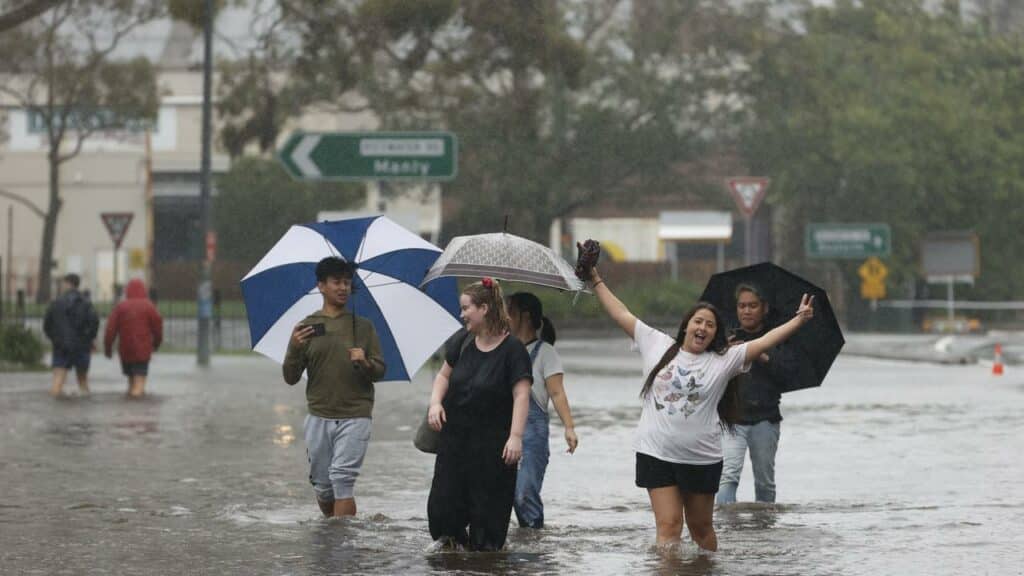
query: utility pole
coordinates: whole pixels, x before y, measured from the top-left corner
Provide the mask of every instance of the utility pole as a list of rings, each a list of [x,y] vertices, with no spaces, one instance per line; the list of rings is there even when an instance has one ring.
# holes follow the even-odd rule
[[[146,281],[151,290],[155,288],[154,245],[155,234],[154,227],[154,200],[153,179],[152,134],[151,129],[147,129],[145,136],[145,183],[146,217],[145,225],[146,231],[145,266],[146,270],[145,275]]]
[[[6,261],[7,265],[3,289],[6,301],[11,301],[11,288],[13,284],[13,275],[12,271],[13,261],[13,240],[14,242],[13,228],[14,222],[13,205],[9,205],[7,217],[7,256]]]
[[[211,130],[212,37],[213,17],[213,0],[204,0],[203,36],[204,40],[202,121],[201,134],[200,205],[200,228],[202,237],[200,245],[204,246],[211,230],[210,213]],[[210,366],[210,321],[212,314],[211,260],[204,254],[197,292],[197,363],[201,366]]]

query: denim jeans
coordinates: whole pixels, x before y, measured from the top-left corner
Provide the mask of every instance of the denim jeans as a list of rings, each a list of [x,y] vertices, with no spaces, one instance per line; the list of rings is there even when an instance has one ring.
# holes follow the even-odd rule
[[[736,425],[733,433],[723,432],[723,470],[716,501],[720,504],[732,503],[736,501],[736,492],[741,476],[746,454],[749,449],[755,485],[755,499],[760,502],[775,502],[776,496],[775,473],[775,459],[781,431],[781,422],[763,421],[753,425]]]
[[[523,452],[518,471],[515,494],[514,507],[520,527],[542,528],[544,523],[543,504],[540,494],[546,469],[549,459],[549,417],[531,396],[529,412],[523,438]]]

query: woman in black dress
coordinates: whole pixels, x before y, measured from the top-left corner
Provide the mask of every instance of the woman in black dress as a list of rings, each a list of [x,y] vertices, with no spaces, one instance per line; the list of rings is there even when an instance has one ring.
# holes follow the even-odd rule
[[[442,546],[461,546],[473,550],[499,550],[504,546],[513,504],[517,473],[516,466],[522,454],[522,437],[528,412],[532,373],[531,363],[525,346],[511,334],[501,288],[496,281],[487,278],[466,287],[460,297],[461,315],[466,327],[455,334],[445,345],[445,363],[434,380],[428,415],[429,426],[441,433],[428,505],[429,526],[432,538]]]

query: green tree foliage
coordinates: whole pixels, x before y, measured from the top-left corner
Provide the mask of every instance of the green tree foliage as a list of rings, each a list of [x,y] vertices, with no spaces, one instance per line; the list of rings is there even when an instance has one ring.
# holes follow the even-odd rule
[[[888,222],[893,230],[890,287],[918,277],[920,240],[931,231],[974,229],[981,237],[982,271],[973,296],[987,298],[1016,298],[1024,287],[1024,273],[1017,264],[1024,216],[1017,208],[1024,200],[1024,45],[1019,37],[994,36],[982,23],[964,19],[957,11],[928,9],[926,1],[840,0],[833,6],[804,6],[785,27],[760,30],[745,91],[750,101],[750,117],[740,145],[752,172],[772,176],[772,197],[786,211],[782,260],[792,263],[803,261],[803,225],[808,222]],[[857,286],[856,262],[845,262],[842,267],[850,285]]]
[[[224,259],[235,260],[254,265],[293,224],[314,221],[319,211],[342,210],[351,208],[362,196],[358,188],[350,184],[310,184],[291,179],[276,160],[253,157],[244,157],[235,161],[229,171],[218,179],[214,207],[215,221],[219,244]]]
[[[283,120],[311,107],[349,112],[367,111],[380,120],[382,129],[449,129],[460,139],[459,177],[444,186],[444,194],[458,212],[446,224],[447,235],[500,229],[505,215],[511,215],[513,232],[545,241],[551,221],[595,200],[628,202],[639,193],[677,192],[695,183],[682,183],[677,168],[706,149],[714,132],[734,110],[706,104],[726,86],[721,72],[729,70],[729,53],[687,40],[679,26],[670,25],[701,13],[720,23],[727,13],[697,0],[630,3],[619,0],[494,2],[487,0],[334,0],[296,0],[281,4],[280,19],[270,28],[259,61],[237,62],[223,86],[220,111],[229,113],[221,137],[234,150],[275,141]],[[648,13],[640,8],[656,4],[659,10]],[[274,73],[288,69],[287,82]]]

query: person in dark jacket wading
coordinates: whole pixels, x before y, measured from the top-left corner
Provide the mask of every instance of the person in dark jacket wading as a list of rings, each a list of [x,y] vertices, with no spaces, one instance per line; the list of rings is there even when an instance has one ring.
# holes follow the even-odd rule
[[[44,320],[44,333],[52,344],[52,359],[53,377],[51,395],[55,397],[61,397],[68,369],[75,367],[80,393],[89,394],[88,377],[93,342],[98,332],[98,317],[92,304],[79,292],[80,278],[77,274],[67,274],[62,280],[62,293],[47,309]]]
[[[718,505],[736,502],[736,494],[748,448],[749,450],[755,486],[755,500],[771,503],[776,501],[775,461],[780,435],[782,418],[779,407],[781,393],[787,380],[795,377],[795,361],[784,343],[762,354],[753,364],[749,372],[738,376],[737,424],[723,434],[723,468],[717,499]],[[765,319],[769,311],[767,301],[762,291],[754,284],[739,284],[736,289],[738,327],[729,340],[731,346],[759,338],[767,332]]]

